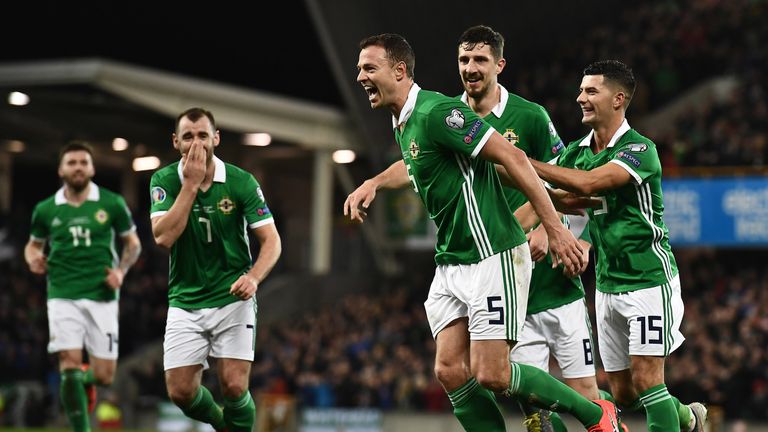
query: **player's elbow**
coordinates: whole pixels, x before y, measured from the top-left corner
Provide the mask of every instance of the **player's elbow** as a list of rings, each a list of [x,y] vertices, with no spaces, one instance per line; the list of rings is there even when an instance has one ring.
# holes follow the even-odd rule
[[[170,237],[167,233],[157,233],[153,231],[153,237],[157,245],[165,249],[170,249],[173,244],[175,240]]]

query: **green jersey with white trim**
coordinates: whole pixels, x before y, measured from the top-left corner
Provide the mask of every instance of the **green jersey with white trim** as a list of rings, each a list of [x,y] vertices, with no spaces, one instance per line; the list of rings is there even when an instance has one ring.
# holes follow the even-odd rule
[[[115,249],[115,233],[124,235],[136,230],[131,213],[122,197],[91,182],[87,199],[78,206],[70,205],[64,194],[64,188],[59,189],[54,195],[38,203],[32,212],[31,231],[31,238],[37,241],[47,241],[50,248],[47,259],[47,284],[48,298],[71,299],[87,299],[99,301],[116,300],[118,293],[106,284],[107,268],[115,268],[118,263],[118,256]]]
[[[273,219],[258,182],[250,173],[214,157],[215,169],[213,182],[207,191],[198,191],[184,231],[171,248],[169,270],[169,306],[189,309],[198,309],[224,306],[240,300],[229,293],[231,285],[252,266],[247,229],[273,223]],[[151,202],[151,218],[162,216],[169,211],[181,189],[182,183],[181,163],[175,162],[154,173],[150,182]]]
[[[539,161],[548,162],[560,155],[565,148],[546,110],[541,106],[509,92],[499,84],[500,102],[483,119],[496,129],[509,142],[524,151],[528,157]],[[583,287],[579,277],[569,278],[563,274],[562,268],[552,268],[552,259],[548,254],[544,260],[534,263],[530,284],[527,308],[527,314],[533,314],[564,305],[584,297]],[[515,210],[527,202],[527,198],[519,189],[504,186],[504,194],[510,209]],[[468,100],[466,93],[461,98],[466,104]]]
[[[493,132],[491,126],[480,118],[467,106],[456,99],[434,92],[421,90],[415,83],[402,110],[400,119],[395,120],[395,137],[399,145],[413,186],[423,202],[430,217],[437,225],[437,239],[435,260],[437,264],[469,264],[478,262],[495,254],[512,248],[526,241],[524,233],[503,198],[501,184],[493,164],[476,157]]]
[[[631,175],[630,182],[616,189],[606,191],[599,197],[603,203],[602,208],[588,209],[590,232],[597,256],[596,265],[597,290],[608,293],[620,293],[658,286],[668,283],[679,272],[669,242],[668,230],[663,221],[663,200],[661,182],[662,174],[660,161],[654,142],[630,128],[626,120],[616,133],[606,149],[594,155],[590,146],[593,133],[580,140],[570,144],[557,162],[561,166],[589,171],[608,163],[616,163]]]

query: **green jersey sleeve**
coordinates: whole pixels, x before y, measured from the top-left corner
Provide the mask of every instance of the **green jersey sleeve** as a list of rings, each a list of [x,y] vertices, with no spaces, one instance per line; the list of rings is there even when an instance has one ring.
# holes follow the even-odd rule
[[[536,142],[542,143],[548,143],[548,145],[540,145],[535,147],[537,154],[531,156],[540,161],[548,162],[562,154],[565,148],[564,144],[557,132],[554,125],[547,112],[543,107],[539,107],[539,114],[535,116],[534,125],[534,129],[536,136]]]
[[[135,226],[133,222],[132,215],[130,210],[122,196],[116,194],[115,204],[115,208],[112,214],[114,215],[113,226],[118,234],[123,235],[127,234],[135,230]]]
[[[474,157],[480,152],[494,130],[490,125],[480,118],[465,104],[453,100],[435,105],[430,112],[427,124],[428,133],[437,144],[465,156]]]
[[[151,177],[150,188],[151,202],[150,215],[160,214],[161,215],[169,211],[175,201],[176,193],[176,188],[172,187],[169,181],[169,176],[165,175],[160,175],[162,172],[157,172]]]
[[[270,210],[267,205],[263,192],[259,184],[252,175],[248,175],[245,187],[241,189],[242,196],[240,201],[243,202],[244,216],[250,228],[255,228],[272,222],[273,218]]]
[[[615,154],[611,162],[619,164],[629,172],[636,184],[642,184],[647,178],[659,173],[661,169],[660,162],[655,146],[644,143],[630,143],[622,146]]]
[[[49,226],[45,219],[43,209],[42,202],[36,205],[33,211],[32,215],[30,233],[31,238],[40,241],[46,240],[49,235]]]

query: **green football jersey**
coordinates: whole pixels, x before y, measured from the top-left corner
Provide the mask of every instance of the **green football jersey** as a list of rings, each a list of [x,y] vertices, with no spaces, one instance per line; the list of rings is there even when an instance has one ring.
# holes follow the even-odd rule
[[[484,119],[510,142],[525,152],[529,158],[545,162],[549,162],[563,152],[564,146],[546,110],[541,106],[509,92],[500,84],[500,101]],[[583,288],[579,277],[571,278],[566,277],[560,268],[553,269],[551,258],[548,254],[544,261],[535,263],[531,277],[527,309],[529,315],[567,304],[584,296]],[[516,188],[504,187],[504,194],[510,209],[515,210],[528,201],[524,194]],[[464,103],[468,103],[468,97],[465,92],[461,98]]]
[[[63,186],[52,196],[38,203],[32,212],[31,229],[31,238],[37,241],[47,241],[49,248],[47,260],[48,271],[47,284],[48,298],[71,299],[87,299],[100,301],[115,300],[118,294],[106,284],[106,269],[116,267],[118,263],[118,256],[115,247],[115,233],[124,235],[136,230],[131,213],[122,197],[91,182],[87,199],[80,206],[73,206],[66,199]]]
[[[250,173],[214,157],[215,169],[213,182],[207,191],[198,191],[184,231],[171,248],[169,268],[169,306],[189,309],[199,309],[223,306],[240,300],[229,293],[231,285],[252,267],[252,260],[247,229],[262,226],[274,222],[258,182]],[[181,189],[183,176],[181,162],[175,162],[153,173],[150,184],[151,200],[151,218],[161,216],[169,211]]]
[[[662,173],[659,157],[654,143],[631,128],[626,119],[614,136],[606,149],[594,155],[590,146],[593,133],[578,141],[571,143],[557,161],[560,166],[585,170],[591,170],[608,163],[617,163],[633,177],[629,183],[619,188],[605,192],[599,197],[603,203],[602,207],[588,210],[590,218],[589,227],[597,258],[596,267],[597,289],[607,293],[620,293],[662,285],[669,282],[678,272],[674,256],[669,244],[668,230],[663,221],[663,202],[661,182]]]
[[[476,157],[493,132],[492,127],[459,101],[435,92],[422,90],[414,83],[398,120],[393,118],[394,130],[413,188],[419,195],[430,217],[437,225],[436,264],[468,264],[478,262],[495,254],[512,248],[526,241],[523,231],[503,199],[501,184],[493,164]]]

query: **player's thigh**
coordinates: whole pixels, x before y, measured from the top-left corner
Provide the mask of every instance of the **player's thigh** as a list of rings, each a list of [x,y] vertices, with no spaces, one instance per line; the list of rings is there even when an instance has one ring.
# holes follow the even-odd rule
[[[549,364],[550,350],[545,336],[544,336],[539,318],[539,314],[527,315],[523,330],[519,337],[519,339],[510,352],[510,360],[517,363],[533,366],[545,371],[549,372]]]
[[[599,352],[603,367],[606,372],[615,372],[629,370],[631,364],[628,350],[629,342],[629,325],[626,317],[617,310],[616,305],[620,294],[612,294],[595,291],[595,305]]]
[[[470,340],[496,340],[517,341],[521,335],[526,315],[530,277],[532,269],[529,249],[526,242],[519,246],[490,257],[476,264],[468,266],[468,270],[462,274],[462,278],[451,282],[455,284],[454,289],[467,299]]]
[[[177,403],[182,402],[189,402],[194,398],[201,383],[203,368],[204,366],[200,364],[177,367],[165,370],[165,378],[167,391],[172,400]]]
[[[238,301],[219,308],[212,313],[211,320],[212,329],[211,336],[211,356],[217,358],[224,358],[244,360],[252,362],[255,354],[256,334],[256,317],[257,309],[255,296],[248,300]]]
[[[593,343],[592,333],[586,304],[583,298],[565,305],[545,311],[543,331],[547,337],[552,352],[562,372],[564,378],[574,379],[590,377],[594,380],[595,373]]]
[[[176,368],[198,365],[207,368],[207,360],[210,350],[210,343],[206,328],[200,323],[205,323],[206,315],[211,313],[211,309],[187,310],[169,306],[163,345],[164,353],[164,369],[168,370]]]
[[[221,358],[217,360],[218,368],[218,373],[222,391],[225,397],[230,398],[236,398],[242,395],[244,391],[248,388],[251,365],[251,361],[226,358]]]
[[[467,318],[459,318],[445,325],[436,336],[435,373],[438,380],[444,387],[447,391],[451,391],[466,383],[470,377],[470,359],[469,354],[470,346],[469,335],[467,331]]]
[[[439,338],[439,334],[449,326],[453,326],[455,321],[468,316],[468,311],[466,303],[461,299],[460,300],[451,289],[453,285],[448,281],[460,274],[459,266],[438,265],[429,290],[428,296],[424,304],[425,311],[432,334],[437,342]],[[466,319],[464,321],[464,333],[466,333]],[[453,329],[448,333],[453,333],[457,329]],[[444,336],[444,338],[453,338],[449,336]]]
[[[86,317],[76,300],[62,299],[49,299],[47,302],[47,309],[49,329],[49,340],[48,349],[49,353],[54,353],[66,351],[81,351],[84,346],[87,322]]]
[[[505,340],[473,340],[470,344],[470,356],[471,372],[484,387],[492,389],[495,391],[503,391],[508,387],[510,377],[509,346],[509,342]]]
[[[629,354],[633,356],[654,356],[665,357],[677,349],[684,342],[684,337],[680,331],[684,309],[680,289],[679,277],[676,276],[670,283],[655,287],[634,291],[621,296],[617,305],[629,323]]]
[[[83,300],[82,307],[85,311],[87,322],[85,341],[85,345],[86,349],[91,356],[107,360],[116,360],[118,356],[119,333],[118,304],[118,300],[102,301]]]

